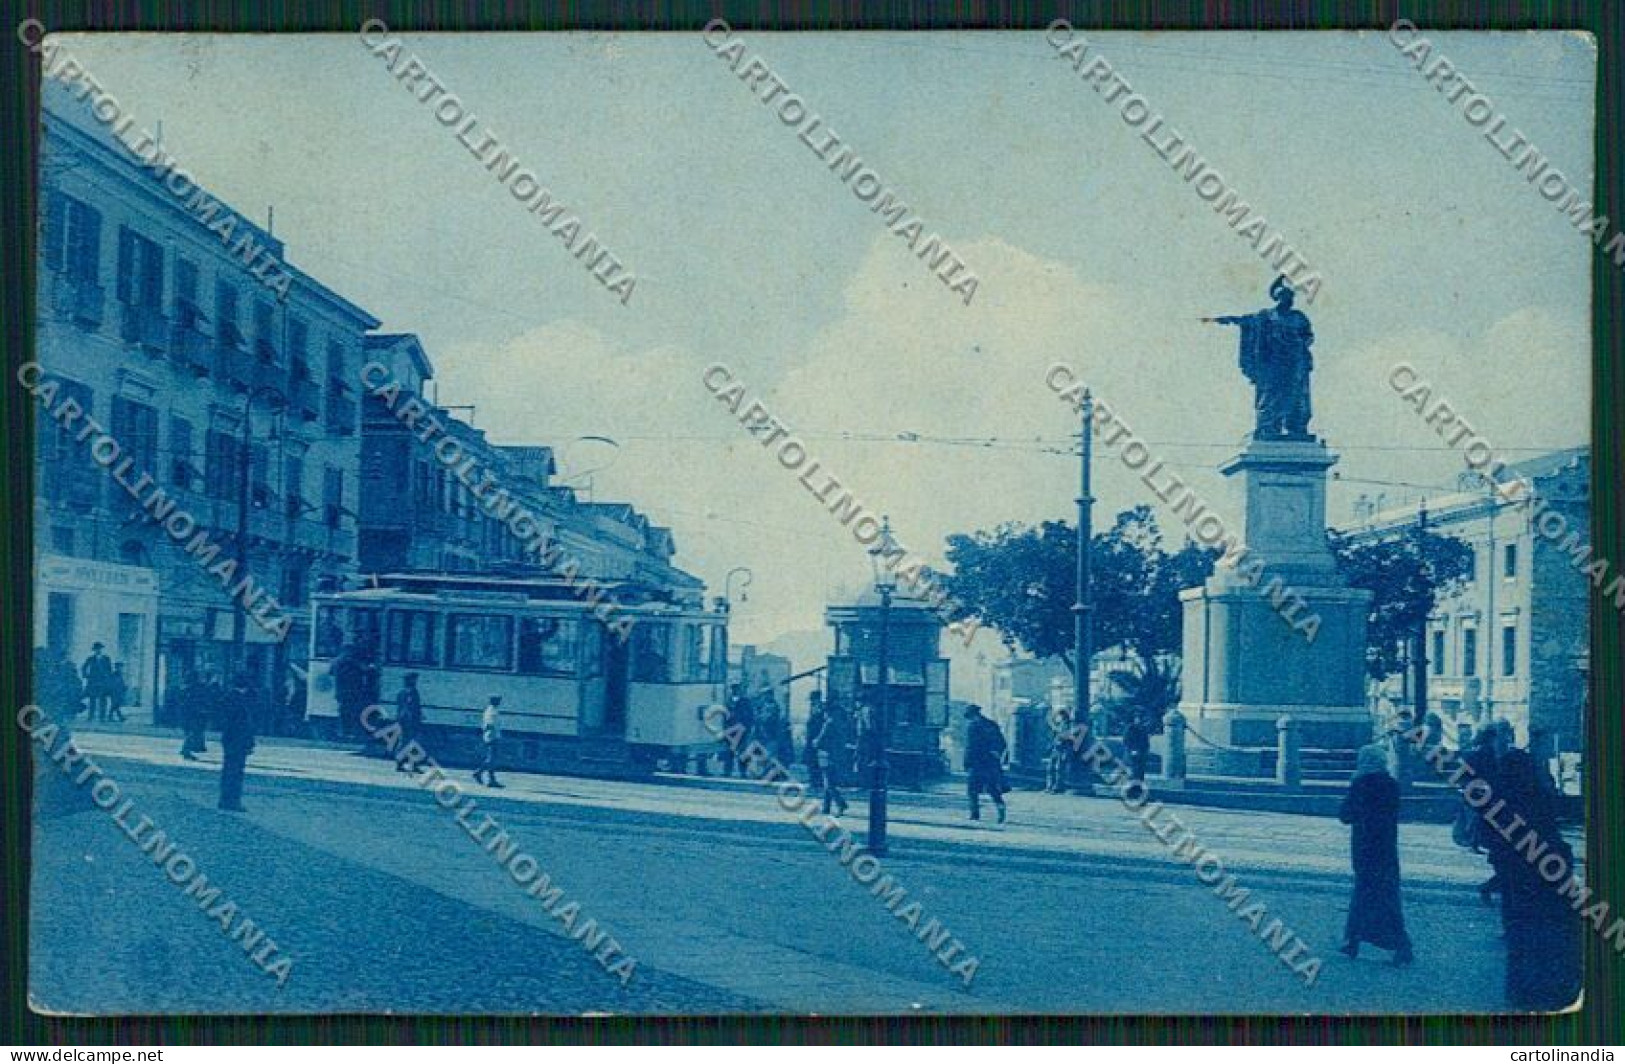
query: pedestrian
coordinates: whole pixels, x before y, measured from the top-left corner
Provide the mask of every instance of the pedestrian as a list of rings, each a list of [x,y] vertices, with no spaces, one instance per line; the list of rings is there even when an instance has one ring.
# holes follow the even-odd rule
[[[407,672],[402,680],[404,685],[395,698],[396,707],[395,722],[401,731],[399,741],[402,745],[419,740],[424,717],[421,693],[418,688],[419,672]],[[421,766],[414,764],[410,770],[404,767],[404,759],[396,759],[396,771],[401,772],[411,771],[414,775],[421,770]]]
[[[112,668],[112,674],[108,683],[109,707],[109,721],[124,723],[127,719],[122,708],[128,696],[129,691],[123,662],[115,662]]]
[[[501,737],[501,696],[492,695],[482,714],[481,723],[482,762],[473,775],[475,780],[493,788],[502,789],[503,785],[497,779],[495,769],[498,743]]]
[[[838,771],[837,766],[844,751],[844,737],[836,719],[832,714],[823,713],[820,707],[815,707],[819,712],[819,724],[816,732],[811,731],[813,722],[809,721],[809,743],[816,751],[817,762],[822,785],[822,810],[825,815],[830,815],[832,806],[836,809],[835,816],[845,815],[849,804],[837,786]]]
[[[1143,713],[1136,706],[1124,734],[1124,745],[1128,760],[1132,779],[1141,782],[1145,779],[1150,749],[1150,732],[1145,722]]]
[[[1340,820],[1351,826],[1351,858],[1354,882],[1341,951],[1351,958],[1357,957],[1362,942],[1393,952],[1392,963],[1398,967],[1414,963],[1413,947],[1405,927],[1401,904],[1399,859],[1397,846],[1400,799],[1399,785],[1388,770],[1389,749],[1375,742],[1359,749],[1355,775],[1340,810]]]
[[[83,709],[83,690],[79,673],[59,648],[39,647],[35,654],[35,672],[36,700],[41,709],[54,721],[65,730]]]
[[[1509,824],[1522,824],[1517,835],[1522,853],[1502,867],[1502,898],[1506,945],[1505,991],[1509,1007],[1520,1010],[1559,1011],[1575,1003],[1581,988],[1581,943],[1578,918],[1564,889],[1575,867],[1573,851],[1560,834],[1555,811],[1555,787],[1529,751],[1511,748],[1500,759],[1495,798],[1506,803],[1501,817]],[[1566,874],[1551,883],[1541,873],[1554,855],[1561,858]],[[1527,858],[1529,853],[1540,853],[1539,862]]]
[[[339,738],[348,738],[356,734],[360,727],[361,714],[367,703],[367,691],[368,679],[366,664],[357,645],[353,641],[346,643],[334,661],[331,669],[339,719]]]
[[[972,704],[964,710],[967,722],[966,735],[965,766],[967,771],[967,790],[971,820],[980,821],[980,794],[985,791],[991,798],[996,808],[998,823],[1004,823],[1008,813],[1003,795],[1008,789],[1004,781],[1003,758],[1007,750],[1007,744],[1003,733],[993,721],[983,716],[979,706]]]
[[[238,812],[245,811],[241,801],[247,759],[255,745],[251,713],[251,705],[254,697],[246,674],[238,673],[234,678],[232,688],[218,704],[220,739],[223,754],[220,781],[219,809]]]
[[[1492,868],[1492,876],[1478,885],[1478,894],[1485,905],[1493,904],[1494,897],[1500,894],[1502,882],[1500,872],[1503,855],[1494,849],[1494,831],[1486,827],[1479,809],[1467,801],[1463,793],[1452,828],[1452,839],[1458,845],[1477,853],[1487,854]],[[1486,726],[1476,734],[1463,752],[1461,760],[1467,771],[1465,778],[1483,780],[1495,792],[1498,760],[1495,748],[1496,730]]]
[[[816,738],[827,721],[821,693],[815,690],[809,697],[809,714],[806,724],[802,759],[807,769],[809,785],[814,792],[821,791],[823,786],[822,771],[818,755],[819,751]]]
[[[94,642],[91,655],[82,664],[80,673],[84,683],[88,707],[88,719],[92,721],[108,720],[113,672],[111,661],[105,653],[103,642]]]
[[[198,760],[196,755],[206,752],[206,732],[210,693],[210,679],[206,672],[186,675],[174,695],[184,733],[180,754],[186,760]]]
[[[1057,709],[1052,717],[1051,726],[1053,730],[1052,740],[1046,763],[1046,793],[1060,794],[1065,793],[1070,768],[1075,752],[1073,744],[1073,732],[1070,713],[1064,709]]]

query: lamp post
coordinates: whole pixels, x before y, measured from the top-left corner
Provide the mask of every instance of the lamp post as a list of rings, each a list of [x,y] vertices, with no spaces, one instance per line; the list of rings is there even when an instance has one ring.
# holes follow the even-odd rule
[[[732,586],[735,575],[742,575],[739,597],[739,602],[748,601],[746,591],[753,581],[753,572],[748,567],[738,566],[729,570],[725,577],[724,586],[724,601],[731,605],[733,598]]]
[[[239,476],[234,554],[235,571],[238,581],[247,577],[249,566],[248,551],[251,463],[253,441],[252,414],[255,400],[265,396],[272,411],[279,411],[286,406],[286,399],[276,390],[263,385],[250,386],[243,405],[239,462]],[[246,607],[240,596],[236,596],[233,611],[232,665],[234,674],[246,674]]]
[[[728,698],[729,671],[731,667],[730,660],[729,636],[727,624],[730,616],[733,596],[732,588],[734,576],[743,574],[739,596],[739,602],[747,601],[746,591],[753,579],[753,573],[748,567],[737,566],[727,572],[724,582],[724,593],[715,600],[716,609],[723,615],[724,622],[721,628],[721,645],[719,653],[724,691],[721,694],[725,702]]]
[[[875,587],[880,603],[877,673],[879,692],[869,734],[871,789],[868,811],[868,828],[867,849],[875,857],[887,855],[888,750],[890,734],[889,663],[889,630],[891,601],[896,585],[896,576],[881,560],[882,554],[890,549],[892,540],[888,517],[883,517],[880,540],[870,552]]]

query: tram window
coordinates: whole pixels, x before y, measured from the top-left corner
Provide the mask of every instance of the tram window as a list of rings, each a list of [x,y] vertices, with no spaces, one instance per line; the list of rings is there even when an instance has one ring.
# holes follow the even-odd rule
[[[588,678],[598,677],[603,671],[603,653],[605,640],[610,638],[609,632],[600,625],[592,624],[583,627],[581,676]]]
[[[634,682],[655,683],[671,683],[670,643],[671,624],[640,621],[632,628],[632,678]]]
[[[437,648],[438,643],[437,632],[439,615],[430,611],[391,610],[388,615],[388,622],[385,661],[390,664],[426,666],[435,666],[439,664]]]
[[[512,670],[513,628],[511,617],[502,615],[470,614],[453,614],[448,619],[448,637],[449,667],[498,670]]]
[[[710,680],[710,657],[711,651],[710,626],[690,623],[681,626],[682,642],[678,681],[685,683],[702,683]]]
[[[343,623],[344,610],[340,607],[330,606],[322,606],[317,609],[315,655],[320,658],[331,658],[337,656],[344,644],[346,638]]]
[[[576,673],[579,624],[576,620],[554,617],[520,619],[518,651],[518,671],[524,674],[570,676]]]

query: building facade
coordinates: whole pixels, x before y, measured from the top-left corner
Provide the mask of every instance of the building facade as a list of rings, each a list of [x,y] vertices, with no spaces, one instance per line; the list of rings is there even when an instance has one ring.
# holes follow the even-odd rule
[[[57,413],[66,398],[105,429],[129,462],[118,479],[94,460],[77,427],[42,410],[37,423],[36,540],[40,566],[35,643],[52,643],[77,661],[98,641],[125,658],[131,691],[164,722],[166,696],[177,676],[196,669],[247,673],[275,727],[279,701],[307,653],[306,595],[318,583],[342,579],[355,569],[360,434],[356,385],[365,335],[379,321],[288,263],[277,237],[189,182],[185,194],[113,137],[55,81],[44,82],[37,361],[55,390]],[[107,607],[108,583],[151,586],[154,611]],[[261,617],[287,615],[292,627],[277,632],[249,616],[256,605]],[[267,286],[266,277],[288,277],[280,291]],[[191,522],[168,524],[177,510]]]
[[[1589,543],[1590,450],[1576,447],[1506,467],[1501,480],[1523,482],[1520,488],[1493,494],[1486,485],[1426,501],[1428,530],[1455,537],[1473,548],[1472,577],[1434,609],[1427,631],[1427,698],[1430,711],[1439,713],[1455,735],[1457,724],[1476,728],[1496,718],[1511,722],[1520,742],[1548,756],[1582,751],[1588,692],[1588,652],[1591,581],[1574,560],[1574,545]],[[1347,532],[1356,543],[1410,534],[1418,522],[1416,507],[1365,514]],[[1412,699],[1408,674],[1393,693],[1407,705]],[[1543,519],[1548,513],[1562,515],[1562,535],[1549,535],[1556,519]],[[1509,501],[1532,495],[1538,506]]]

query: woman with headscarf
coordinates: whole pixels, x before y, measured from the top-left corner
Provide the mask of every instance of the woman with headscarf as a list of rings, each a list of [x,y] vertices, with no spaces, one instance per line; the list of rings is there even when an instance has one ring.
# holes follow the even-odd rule
[[[1400,802],[1398,782],[1388,773],[1388,751],[1383,745],[1373,744],[1360,748],[1355,776],[1340,811],[1340,819],[1351,826],[1351,854],[1354,883],[1341,951],[1354,959],[1362,942],[1393,951],[1394,965],[1409,965],[1414,959],[1411,941],[1406,931],[1401,907],[1397,837]]]
[[[1496,799],[1506,802],[1499,820],[1522,827],[1514,836],[1518,846],[1501,865],[1503,918],[1507,952],[1505,990],[1511,1008],[1554,1012],[1572,1005],[1579,995],[1581,982],[1581,949],[1578,920],[1563,890],[1574,869],[1574,854],[1559,832],[1553,801],[1555,787],[1527,750],[1510,749],[1499,758]],[[1542,867],[1555,867],[1551,855],[1561,857],[1563,873],[1554,881],[1542,877]]]

